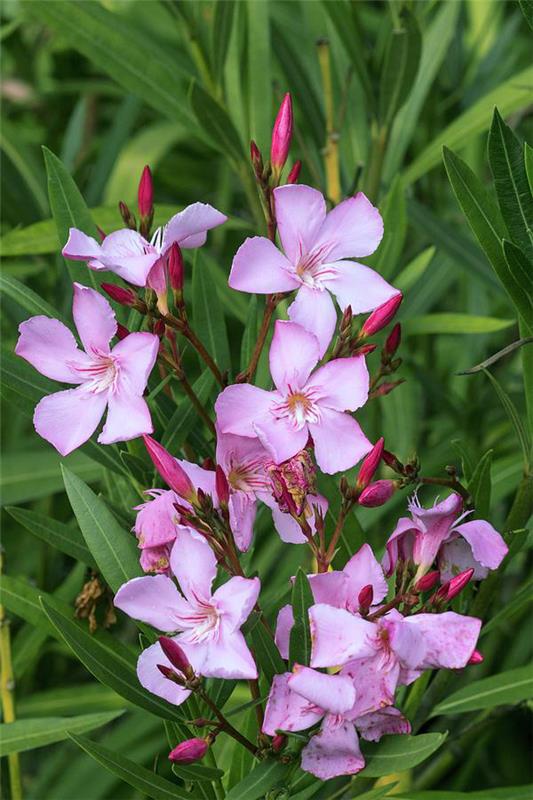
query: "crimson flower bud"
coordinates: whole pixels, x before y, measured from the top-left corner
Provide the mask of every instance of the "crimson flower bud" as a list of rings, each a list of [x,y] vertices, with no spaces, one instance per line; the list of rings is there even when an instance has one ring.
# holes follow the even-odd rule
[[[365,507],[377,507],[382,505],[388,501],[395,491],[396,487],[394,481],[385,479],[387,480],[379,480],[367,486],[363,491],[358,499],[358,503]]]
[[[365,322],[361,330],[361,336],[370,336],[375,334],[388,325],[395,315],[403,299],[403,294],[399,292],[372,312]]]
[[[403,465],[395,455],[389,451],[384,449],[382,454],[382,458],[386,465],[398,473],[403,474]]]
[[[401,327],[400,323],[396,323],[393,328],[386,340],[384,347],[384,351],[387,356],[392,357],[396,352],[400,344],[401,340]]]
[[[173,763],[190,764],[200,760],[204,757],[209,747],[208,743],[203,738],[192,738],[182,742],[170,752],[168,757]]]
[[[302,164],[301,160],[297,160],[291,169],[287,177],[286,184],[293,184],[297,183],[301,170]]]
[[[226,475],[221,467],[217,464],[215,472],[215,486],[217,495],[221,506],[226,507],[229,501],[230,490]]]
[[[277,753],[281,751],[286,744],[287,738],[284,734],[276,734],[272,739],[272,750]]]
[[[443,584],[437,592],[435,596],[435,600],[445,600],[449,602],[457,596],[470,581],[474,573],[474,568],[470,568],[454,577],[449,581]]]
[[[279,173],[285,164],[287,159],[292,137],[293,124],[292,103],[290,94],[286,93],[282,102],[273,127],[270,158],[273,169]]]
[[[434,570],[436,571],[429,572],[417,581],[414,586],[414,590],[419,593],[421,592],[428,591],[434,587],[439,580],[440,574],[438,570]]]
[[[171,287],[174,291],[181,293],[183,289],[184,273],[184,265],[182,253],[179,246],[175,241],[170,248],[167,262],[169,279]]]
[[[369,584],[361,589],[358,595],[358,599],[359,607],[365,611],[369,609],[372,604],[374,595],[373,585]]]
[[[395,388],[405,382],[405,379],[401,379],[393,382],[385,382],[372,392],[372,397],[376,397],[385,396],[392,392]]]
[[[201,465],[203,469],[212,471],[215,470],[215,464],[212,458],[211,457],[207,457],[202,461]]]
[[[339,328],[341,336],[344,334],[349,334],[351,331],[352,319],[353,315],[351,306],[349,304],[344,311],[341,320]]]
[[[152,327],[152,331],[156,336],[161,337],[165,334],[165,324],[162,319],[157,319],[154,323]]]
[[[250,156],[253,168],[255,173],[258,177],[262,175],[263,169],[263,160],[262,155],[255,141],[251,139],[250,146]]]
[[[120,323],[117,323],[117,330],[116,335],[119,340],[123,340],[124,339],[130,334],[130,331],[125,326]]]
[[[118,285],[107,283],[102,283],[101,287],[111,299],[120,304],[125,306],[132,307],[135,303],[137,299],[135,293],[130,289],[118,286]]]
[[[372,353],[376,350],[377,346],[376,344],[369,343],[359,347],[355,347],[350,353],[351,356],[365,356]]]
[[[192,674],[192,667],[185,653],[175,640],[169,637],[161,636],[158,640],[162,650],[165,655],[174,667],[186,676]]]
[[[142,173],[138,188],[138,209],[141,217],[147,217],[151,215],[153,211],[153,184],[151,172],[149,166],[145,166]]]
[[[184,680],[172,669],[165,665],[157,664],[156,667],[165,678],[179,685],[184,686]]]
[[[181,497],[192,502],[196,497],[196,492],[192,483],[183,469],[176,460],[165,448],[149,435],[144,435],[143,439],[149,455],[157,471],[170,488],[174,491]]]
[[[131,229],[136,230],[137,226],[136,221],[134,216],[131,212],[128,207],[124,202],[120,201],[119,204],[119,211],[122,218],[126,226]]]
[[[368,455],[364,459],[359,472],[356,483],[359,489],[363,489],[367,487],[375,473],[380,463],[384,447],[384,439],[382,436],[376,443]]]
[[[481,663],[484,661],[484,657],[478,650],[474,650],[468,662],[466,662],[470,665],[476,665]]]

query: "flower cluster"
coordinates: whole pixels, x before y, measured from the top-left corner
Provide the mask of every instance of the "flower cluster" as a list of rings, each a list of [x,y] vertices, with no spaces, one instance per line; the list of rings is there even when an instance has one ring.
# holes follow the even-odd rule
[[[298,163],[281,184],[292,134],[292,105],[287,95],[274,126],[270,164],[252,142],[252,160],[270,237],[248,237],[234,256],[228,285],[238,291],[267,295],[264,318],[249,367],[231,383],[220,370],[189,322],[184,294],[183,249],[203,246],[208,231],[226,221],[226,216],[205,203],[193,203],[152,234],[153,190],[150,170],[144,169],[139,188],[139,230],[129,208],[120,205],[126,227],[104,237],[101,243],[73,227],[62,255],[87,262],[89,269],[112,271],[129,285],[102,285],[114,301],[138,310],[147,330],[131,332],[118,324],[111,305],[98,290],[74,284],[73,317],[81,345],[65,324],[41,315],[22,323],[16,352],[48,378],[77,386],[43,398],[34,412],[35,430],[64,456],[91,438],[107,407],[107,418],[97,442],[110,444],[143,436],[147,452],[166,488],[150,488],[134,524],[144,576],[129,581],[115,594],[115,607],[164,634],[140,654],[137,670],[141,685],[177,706],[196,693],[213,715],[208,736],[180,743],[169,757],[186,764],[201,758],[221,731],[230,735],[261,758],[265,753],[291,759],[295,750],[282,754],[292,732],[310,731],[301,753],[301,767],[322,779],[359,772],[365,764],[358,737],[375,742],[385,734],[409,734],[411,724],[395,706],[396,687],[410,685],[427,669],[461,669],[482,659],[476,648],[481,621],[448,608],[458,593],[499,566],[508,548],[489,522],[471,518],[455,479],[442,482],[453,490],[445,500],[426,510],[415,495],[387,541],[381,565],[367,543],[340,569],[331,569],[345,522],[355,506],[380,506],[402,488],[423,483],[416,463],[405,465],[384,448],[383,437],[372,445],[353,415],[371,399],[388,394],[397,384],[384,380],[399,367],[400,325],[396,323],[382,347],[380,372],[371,379],[365,358],[378,346],[369,340],[393,320],[403,297],[376,272],[355,260],[374,253],[384,233],[381,214],[361,192],[328,211],[326,200],[315,188],[297,184]],[[260,606],[260,578],[245,575],[239,554],[251,548],[259,505],[270,508],[273,525],[283,542],[308,546],[315,571],[307,577],[312,601],[297,623],[310,635],[310,658],[296,658],[291,644],[296,612],[290,603],[279,609],[274,636]],[[154,437],[145,391],[156,360],[162,370],[173,369],[212,436],[214,461],[202,465],[175,457]],[[257,681],[262,668],[249,647],[248,630],[252,611],[287,667],[272,680],[257,744],[237,732],[203,689],[202,678]],[[196,349],[221,386],[211,417],[187,381],[176,340],[181,335]],[[333,532],[327,529],[328,500],[317,490],[317,477],[347,472],[362,461],[354,483],[344,474],[339,481],[340,500]],[[270,390],[253,385],[254,372],[280,301],[292,295],[286,318],[275,319],[269,353]],[[373,479],[384,461],[401,477]],[[354,316],[372,312],[357,328]]]

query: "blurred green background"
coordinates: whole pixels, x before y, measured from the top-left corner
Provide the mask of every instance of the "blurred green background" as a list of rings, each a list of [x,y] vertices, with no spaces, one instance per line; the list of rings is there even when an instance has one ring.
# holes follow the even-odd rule
[[[230,216],[230,222],[210,235],[202,254],[204,289],[227,329],[229,348],[222,341],[217,356],[235,374],[240,367],[242,330],[257,308],[253,297],[232,292],[225,285],[233,254],[246,236],[265,232],[247,154],[252,137],[267,156],[273,119],[285,91],[292,93],[296,131],[290,159],[304,162],[300,180],[328,192],[324,154],[338,146],[342,195],[364,189],[385,217],[385,240],[368,262],[404,292],[401,387],[363,410],[359,420],[372,441],[384,434],[387,447],[404,460],[418,452],[425,475],[442,474],[449,463],[468,477],[487,451],[490,520],[502,526],[524,469],[518,437],[503,406],[485,374],[456,375],[519,338],[516,313],[462,215],[442,164],[442,145],[459,153],[487,187],[492,182],[487,160],[487,136],[495,105],[521,141],[533,138],[530,3],[475,0],[407,2],[290,1],[165,2],[136,0],[22,2],[3,0],[0,34],[2,41],[2,327],[4,352],[13,351],[18,323],[28,316],[28,306],[15,278],[67,317],[70,312],[70,282],[50,211],[41,144],[53,151],[73,176],[97,222],[106,232],[123,226],[116,205],[122,199],[134,209],[138,179],[145,163],[153,168],[158,221],[194,200],[209,202]],[[18,717],[57,716],[118,707],[113,693],[96,685],[64,646],[19,614],[12,619]],[[20,400],[7,379],[3,386],[2,502],[75,525],[62,485],[59,456],[31,429],[31,402]],[[522,706],[497,717],[469,739],[427,786],[458,792],[528,782],[530,763],[528,709]],[[141,796],[102,770],[72,744],[62,743],[22,755],[26,797],[36,800],[91,800]],[[84,583],[86,569],[33,535],[16,518],[2,511],[6,574],[72,601]],[[281,545],[264,513],[249,563],[267,584],[266,605],[278,603],[305,552]],[[532,635],[523,604],[505,624],[497,624],[484,642],[485,661],[476,678],[525,664],[531,655]],[[110,728],[101,740],[150,768],[157,753],[165,752],[164,730],[156,719],[136,710]],[[66,459],[71,469],[107,497],[126,526],[131,525],[131,506],[140,501],[129,483],[83,452]],[[406,502],[402,493],[381,509],[359,511],[346,533],[348,549],[367,539],[379,552]],[[493,373],[525,418],[520,355],[517,351],[494,366]],[[528,574],[528,546],[510,564],[494,597],[494,612],[512,600]],[[391,77],[399,71],[385,62],[391,30],[409,28],[399,97],[391,99]],[[182,453],[209,456],[213,447],[199,424],[182,441]],[[194,355],[186,354],[187,370],[193,380],[202,374]],[[193,294],[192,262],[187,260],[186,298]],[[192,307],[193,322],[201,329],[201,309]],[[263,358],[258,381],[269,381]],[[378,367],[379,354],[369,358],[370,369]],[[429,503],[435,495],[425,490],[421,498]]]

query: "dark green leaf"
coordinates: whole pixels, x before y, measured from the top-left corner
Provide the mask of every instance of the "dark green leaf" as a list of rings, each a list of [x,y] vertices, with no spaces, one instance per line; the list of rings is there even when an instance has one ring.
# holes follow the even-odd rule
[[[291,601],[294,618],[294,624],[290,633],[289,653],[291,665],[296,664],[308,666],[310,662],[312,644],[308,610],[314,603],[313,594],[306,574],[303,569],[299,566],[293,585]]]
[[[61,314],[42,298],[28,287],[13,277],[3,274],[0,277],[0,292],[11,298],[25,311],[32,315],[44,315],[49,317],[58,319],[65,324],[69,324],[62,316]]]
[[[66,525],[42,514],[26,509],[14,507],[6,507],[6,511],[25,528],[40,539],[86,565],[96,568],[96,562],[88,549],[78,528]]]
[[[497,380],[488,370],[484,370],[501,402],[514,428],[522,449],[522,452],[525,466],[529,464],[531,443],[526,429],[520,416],[517,411],[513,402]]]
[[[227,0],[223,2],[216,3],[212,30],[212,46],[214,73],[215,76],[221,76],[223,72],[228,50],[233,24],[235,8],[235,0]]]
[[[234,167],[238,169],[245,161],[244,151],[240,137],[225,109],[195,81],[191,86],[190,95],[191,106],[200,126],[207,136],[211,144],[233,163]]]
[[[200,765],[188,765],[172,764],[172,770],[177,776],[186,781],[207,781],[220,780],[224,775],[224,771],[222,770]]]
[[[522,338],[514,342],[491,356],[479,364],[471,368],[457,373],[457,375],[465,375],[474,374],[482,371],[513,352],[517,349],[525,345],[533,344],[533,337],[525,337],[527,338]]]
[[[533,670],[531,666],[514,669],[476,681],[450,695],[432,710],[432,716],[461,713],[504,705],[516,704],[533,697]]]
[[[89,731],[106,724],[122,714],[122,709],[113,712],[89,714],[71,717],[54,717],[20,720],[0,726],[0,757],[13,753],[27,751],[67,739],[70,731],[80,733]]]
[[[214,300],[212,291],[213,281],[211,277],[211,268],[209,262],[199,254],[193,270],[193,322],[195,331],[222,371],[229,369],[230,365],[230,356],[226,328],[223,311],[220,304]]]
[[[488,518],[490,511],[491,488],[492,486],[491,477],[491,473],[493,450],[490,450],[485,453],[476,466],[468,485],[469,492],[472,496],[477,516],[483,519]]]
[[[271,759],[266,759],[253,768],[244,779],[230,789],[226,796],[226,800],[257,800],[262,797],[273,788],[283,784],[283,782],[289,771],[290,765],[284,764],[279,761]]]
[[[447,733],[430,733],[416,736],[390,736],[386,737],[376,744],[368,744],[363,748],[366,761],[366,766],[360,774],[364,777],[379,777],[393,773],[402,772],[421,763],[436,751],[445,741]]]
[[[272,638],[267,631],[261,622],[251,630],[250,635],[255,656],[263,673],[270,683],[274,675],[284,673],[287,669],[286,665],[280,655],[279,651]]]
[[[415,16],[405,9],[402,13],[400,27],[392,30],[388,42],[381,77],[379,96],[379,115],[382,125],[388,127],[397,112],[405,102],[413,85],[419,65],[421,50],[421,35]]]
[[[177,406],[176,410],[170,419],[162,438],[162,444],[171,452],[176,454],[186,440],[193,427],[198,424],[198,413],[192,405],[187,397],[184,397]],[[214,377],[210,371],[206,369],[193,385],[193,389],[201,403],[205,405],[208,401],[214,382]]]

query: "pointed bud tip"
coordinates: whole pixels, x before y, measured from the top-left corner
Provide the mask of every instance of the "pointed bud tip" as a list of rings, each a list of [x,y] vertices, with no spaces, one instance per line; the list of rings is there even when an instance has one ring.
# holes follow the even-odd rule
[[[396,488],[394,481],[384,479],[386,480],[379,480],[368,485],[362,492],[358,500],[359,505],[366,507],[377,507],[382,505],[388,501],[393,494]]]
[[[197,738],[192,738],[182,742],[170,752],[168,757],[173,763],[190,764],[200,760],[204,757],[209,747],[205,739]]]
[[[215,472],[215,481],[216,491],[220,504],[224,506],[228,505],[230,493],[229,486],[227,478],[222,468],[217,464]]]
[[[147,164],[142,172],[138,188],[138,209],[141,217],[149,217],[153,212],[153,182],[150,168]]]
[[[101,287],[111,299],[120,304],[125,306],[132,307],[135,303],[137,298],[133,290],[109,283],[102,283]]]
[[[160,636],[158,641],[163,652],[168,659],[175,668],[185,675],[191,672],[191,665],[185,653],[176,641],[170,637]]]
[[[293,127],[293,123],[292,102],[290,93],[286,93],[279,109],[273,128],[271,144],[271,163],[274,170],[281,171],[286,162],[291,143]]]
[[[301,160],[297,160],[294,164],[289,173],[287,177],[286,183],[290,185],[297,183],[301,171],[302,165]]]
[[[193,485],[186,473],[173,456],[160,444],[151,436],[144,434],[143,440],[149,455],[157,471],[170,488],[174,490],[179,496],[190,501],[195,498],[196,493]]]
[[[370,452],[363,461],[356,482],[359,489],[363,489],[368,486],[380,464],[384,448],[384,439],[382,436],[376,443]]]
[[[372,312],[363,325],[360,333],[364,336],[371,336],[378,332],[388,325],[395,315],[403,299],[403,294],[399,292]]]
[[[372,604],[374,596],[374,592],[372,584],[368,584],[361,589],[358,595],[358,602],[360,607],[364,610],[368,610]]]
[[[170,248],[167,257],[167,262],[170,285],[174,291],[182,292],[184,279],[184,263],[181,249],[175,241]]]
[[[479,650],[474,650],[468,662],[469,665],[476,665],[481,663],[484,661],[484,657],[481,652],[477,651]]]

